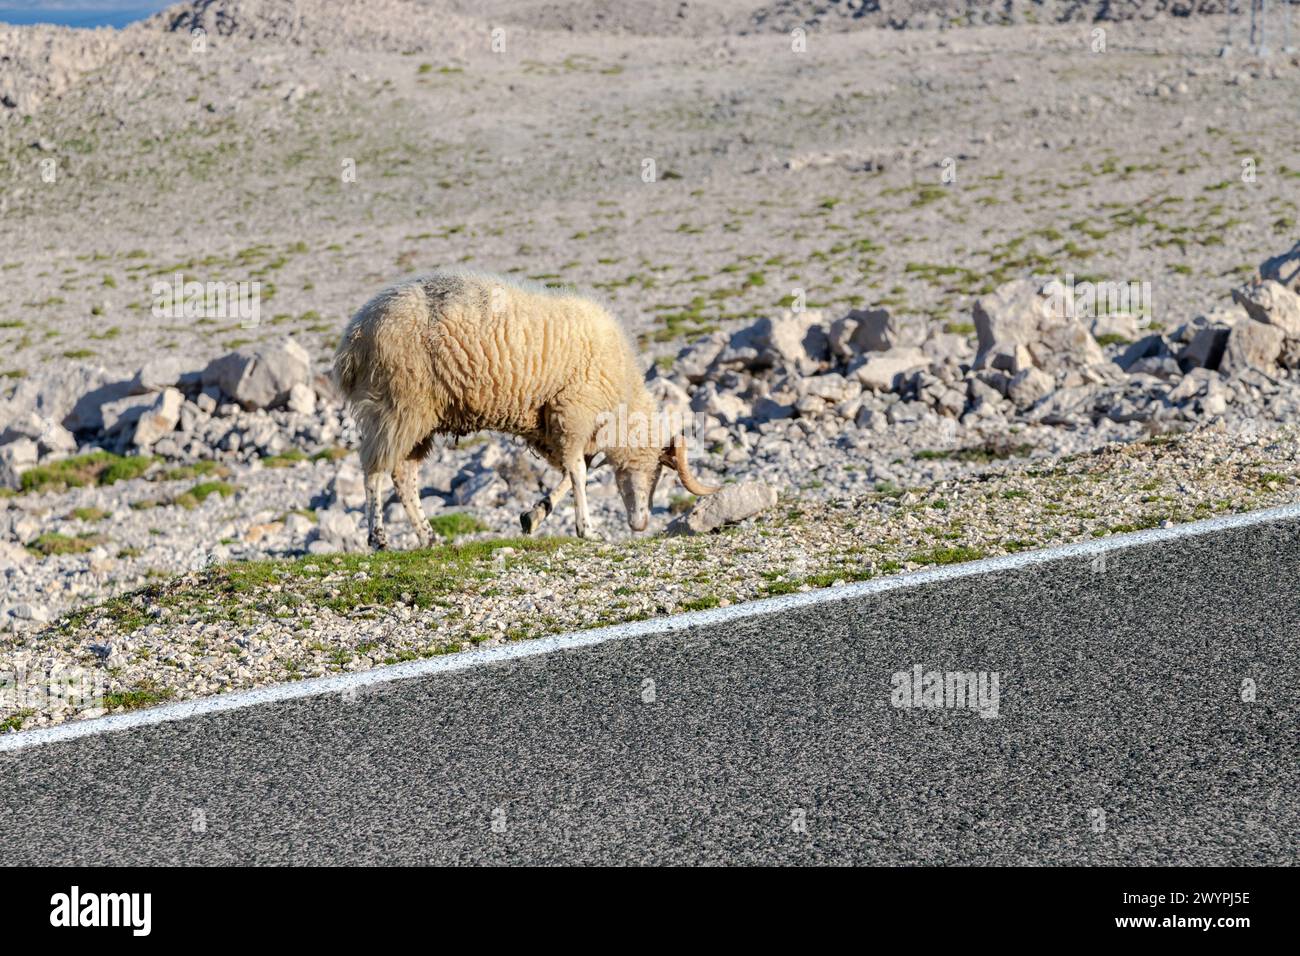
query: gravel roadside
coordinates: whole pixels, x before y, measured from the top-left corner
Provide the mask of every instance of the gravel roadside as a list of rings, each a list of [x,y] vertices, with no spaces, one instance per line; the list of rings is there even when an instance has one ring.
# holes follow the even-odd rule
[[[471,536],[430,551],[324,555],[218,565],[158,582],[62,618],[46,630],[0,636],[0,725],[6,730],[27,729],[175,700],[200,697],[660,615],[719,606],[874,577],[1279,505],[1295,500],[1300,434],[1288,427],[1262,436],[1207,429],[1181,436],[1161,436],[1080,456],[995,463],[979,474],[912,488],[882,486],[868,495],[818,500],[792,495],[755,521],[709,536],[589,543],[563,538],[527,539]],[[32,692],[54,684],[93,688],[96,700]]]

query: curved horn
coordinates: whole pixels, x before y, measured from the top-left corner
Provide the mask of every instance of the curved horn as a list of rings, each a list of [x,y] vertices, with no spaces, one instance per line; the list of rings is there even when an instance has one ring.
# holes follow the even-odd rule
[[[714,493],[719,490],[721,486],[707,485],[698,481],[691,471],[688,462],[686,442],[684,436],[679,435],[674,438],[673,465],[683,486],[690,492],[698,496],[704,496]]]

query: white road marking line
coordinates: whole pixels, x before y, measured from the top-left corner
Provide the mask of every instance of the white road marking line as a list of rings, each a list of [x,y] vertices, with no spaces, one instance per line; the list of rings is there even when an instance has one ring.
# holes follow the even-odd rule
[[[596,645],[615,640],[661,634],[785,612],[827,602],[847,600],[949,580],[1013,570],[1075,558],[1087,558],[1129,548],[1300,518],[1299,503],[1158,529],[1151,529],[1066,545],[933,568],[845,585],[747,602],[740,604],[530,640],[486,649],[468,651],[343,675],[312,679],[164,705],[154,708],[0,735],[0,752],[21,750],[35,746],[289,700],[338,693],[386,683]]]

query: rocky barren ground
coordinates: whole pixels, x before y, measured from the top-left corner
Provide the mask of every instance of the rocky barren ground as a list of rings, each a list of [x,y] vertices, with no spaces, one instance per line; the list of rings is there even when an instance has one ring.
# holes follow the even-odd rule
[[[0,26],[0,417],[0,615],[7,663],[93,668],[123,707],[611,620],[763,595],[774,580],[802,588],[970,556],[1287,500],[1295,440],[1279,430],[1300,405],[1298,58],[1221,52],[1225,23],[1215,4],[855,3],[369,3],[364,16],[345,3],[216,0],[180,5],[120,32]],[[420,574],[403,555],[363,556],[354,428],[323,372],[346,317],[377,289],[407,274],[454,266],[586,290],[605,299],[639,340],[655,393],[701,418],[694,456],[705,477],[771,487],[780,501],[738,529],[686,543],[658,537],[692,502],[674,486],[661,491],[649,542],[631,543],[608,474],[593,476],[592,509],[610,544],[514,539],[519,515],[553,479],[525,449],[487,434],[436,449],[421,475],[424,507],[448,544]],[[260,315],[157,313],[157,289],[183,281],[260,284]],[[1144,468],[1089,471],[1100,490],[1071,524],[1043,517],[1083,509],[1048,479],[1081,454],[1139,449]],[[1138,283],[1135,301],[1062,308],[1063,284]],[[988,480],[999,492],[995,540],[957,492]],[[501,567],[550,577],[488,595]],[[926,535],[879,525],[883,512],[925,516]],[[10,728],[71,716],[31,707]],[[570,533],[572,508],[562,507],[543,531]],[[398,548],[414,542],[395,514]],[[450,615],[447,594],[474,598]],[[479,582],[462,595],[448,576]]]

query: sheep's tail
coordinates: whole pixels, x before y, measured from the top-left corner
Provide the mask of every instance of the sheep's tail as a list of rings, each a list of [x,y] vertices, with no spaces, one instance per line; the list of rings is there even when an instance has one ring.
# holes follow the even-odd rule
[[[341,395],[348,399],[358,388],[361,369],[359,351],[352,337],[353,325],[350,323],[335,352],[331,370],[333,383]]]
[[[349,323],[334,356],[331,372],[335,383],[347,403],[358,426],[362,464],[366,472],[390,473],[403,459],[408,458],[436,426],[437,414],[430,402],[431,386],[427,364],[410,361],[412,347],[418,347],[420,326],[428,322],[428,312],[421,296],[408,294],[406,290],[394,290],[375,299],[360,310]]]

